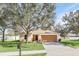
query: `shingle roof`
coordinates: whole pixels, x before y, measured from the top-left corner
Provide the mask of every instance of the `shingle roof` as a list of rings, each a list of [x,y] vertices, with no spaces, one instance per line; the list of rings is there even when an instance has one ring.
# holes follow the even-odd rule
[[[46,35],[50,34],[48,35],[57,35],[59,33],[55,32],[50,31],[52,30],[47,30],[37,29],[39,30],[31,31],[32,34],[37,34]]]

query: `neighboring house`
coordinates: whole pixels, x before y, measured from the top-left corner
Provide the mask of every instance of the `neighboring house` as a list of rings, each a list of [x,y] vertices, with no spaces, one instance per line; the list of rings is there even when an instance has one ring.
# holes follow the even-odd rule
[[[72,40],[78,40],[79,38],[79,33],[78,35],[73,33],[68,33],[67,35],[67,39],[68,38]]]
[[[8,41],[11,41],[17,39],[15,40],[19,40],[19,35],[14,36],[16,35],[15,34],[13,30],[11,29],[6,29],[4,39]],[[2,40],[2,36],[3,36],[1,31],[0,34],[0,40]]]
[[[6,36],[6,40],[10,41],[15,40],[19,40],[19,35],[15,36]]]
[[[10,35],[5,35],[5,40],[9,41],[16,40],[14,39],[19,40],[19,35],[16,36],[12,35],[8,36]],[[0,40],[2,40],[2,35],[0,35]]]

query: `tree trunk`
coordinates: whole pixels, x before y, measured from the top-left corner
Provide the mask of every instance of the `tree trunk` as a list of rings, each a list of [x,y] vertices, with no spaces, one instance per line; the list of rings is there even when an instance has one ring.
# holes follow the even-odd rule
[[[15,41],[16,39],[16,30],[15,32]]]
[[[27,44],[28,36],[28,30],[25,35],[25,38]]]
[[[26,42],[27,44],[28,35],[27,33],[26,38]]]
[[[2,38],[2,42],[4,42],[5,38],[5,30],[4,28],[2,32],[3,32],[2,36],[3,34]]]
[[[21,56],[21,42],[19,42],[19,56]]]

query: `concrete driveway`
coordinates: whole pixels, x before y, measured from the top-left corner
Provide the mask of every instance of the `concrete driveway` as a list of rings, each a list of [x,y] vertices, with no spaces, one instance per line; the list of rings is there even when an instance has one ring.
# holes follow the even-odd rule
[[[53,42],[50,43],[49,41],[49,43],[45,43],[43,44],[45,49],[46,49],[48,57],[49,56],[79,56],[79,48],[74,49],[76,48],[70,48],[72,47],[65,46],[59,43]]]

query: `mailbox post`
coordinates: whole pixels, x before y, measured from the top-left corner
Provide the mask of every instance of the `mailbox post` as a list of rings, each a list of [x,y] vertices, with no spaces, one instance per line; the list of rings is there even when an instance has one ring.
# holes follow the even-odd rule
[[[19,40],[19,43],[17,45],[17,49],[19,49],[19,56],[21,56],[21,42]]]

